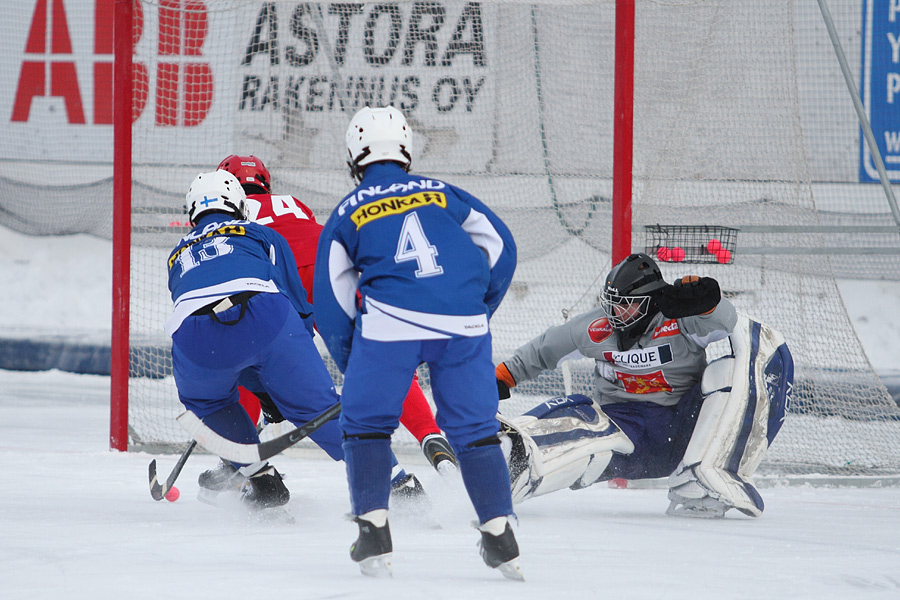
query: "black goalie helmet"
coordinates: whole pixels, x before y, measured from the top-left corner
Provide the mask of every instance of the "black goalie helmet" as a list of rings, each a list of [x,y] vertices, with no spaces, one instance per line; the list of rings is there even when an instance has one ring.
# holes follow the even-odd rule
[[[609,273],[600,296],[600,303],[610,323],[619,335],[619,350],[628,350],[646,330],[650,322],[659,311],[657,299],[660,292],[668,285],[664,280],[660,269],[654,260],[644,253],[636,253],[629,256],[615,266]]]

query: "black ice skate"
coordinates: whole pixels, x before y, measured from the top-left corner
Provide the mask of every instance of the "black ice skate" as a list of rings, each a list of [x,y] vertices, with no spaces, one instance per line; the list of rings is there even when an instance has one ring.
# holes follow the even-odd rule
[[[525,581],[518,561],[519,551],[514,534],[506,516],[491,520],[478,527],[481,533],[480,552],[484,561],[489,567],[498,569],[506,578],[519,581]],[[498,529],[501,525],[506,525],[498,536],[491,532]]]
[[[445,437],[439,433],[427,435],[422,441],[421,446],[424,454],[436,471],[442,475],[446,475],[458,472],[458,463],[454,451]]]
[[[244,505],[258,509],[265,509],[283,506],[290,500],[290,493],[283,482],[282,475],[272,466],[268,465],[247,479],[242,488],[241,500]]]
[[[398,482],[392,483],[390,493],[390,507],[394,515],[425,528],[440,529],[441,525],[434,516],[430,499],[419,480],[410,472]]]
[[[414,474],[410,473],[394,484],[392,484],[390,494],[391,501],[397,501],[404,504],[421,502],[428,503],[428,497],[423,487]]]
[[[356,541],[350,546],[350,556],[353,561],[359,563],[362,574],[373,577],[392,577],[392,566],[391,562],[392,550],[392,543],[389,525],[385,515],[384,526],[378,527],[370,521],[358,516],[352,519],[359,525],[359,535]]]
[[[239,472],[231,463],[223,460],[217,467],[203,472],[199,475],[198,480],[199,487],[198,492],[198,499],[203,502],[209,504],[216,505],[218,502],[217,498],[220,493],[230,491],[239,492],[247,478]]]

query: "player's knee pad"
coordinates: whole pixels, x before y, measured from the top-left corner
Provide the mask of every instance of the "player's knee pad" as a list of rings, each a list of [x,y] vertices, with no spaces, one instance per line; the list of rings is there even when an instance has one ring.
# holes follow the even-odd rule
[[[597,481],[610,461],[613,452],[628,454],[634,451],[633,444],[617,425],[608,418],[599,406],[586,396],[575,396],[554,398],[517,417],[508,419],[498,415],[501,425],[501,432],[511,443],[505,450],[508,456],[513,502],[517,503],[527,498],[542,495],[559,489],[587,487]]]
[[[752,478],[780,424],[792,390],[793,366],[781,333],[740,315],[731,337],[733,355],[710,363],[704,373],[701,383],[704,400],[691,438],[681,464],[670,478],[670,497],[676,504],[679,498],[689,499],[705,493],[725,505],[725,510],[732,507],[752,516],[760,516],[765,506],[753,483]]]

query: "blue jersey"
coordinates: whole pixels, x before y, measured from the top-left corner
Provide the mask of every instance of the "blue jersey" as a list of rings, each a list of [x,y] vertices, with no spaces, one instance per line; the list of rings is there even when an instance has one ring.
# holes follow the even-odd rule
[[[195,311],[224,298],[240,292],[251,291],[283,294],[289,298],[297,311],[305,316],[313,312],[299,277],[293,253],[285,239],[273,229],[248,221],[234,220],[225,214],[213,213],[201,217],[198,224],[183,238],[168,257],[168,285],[174,305],[173,314],[166,324],[166,330],[170,335],[176,331],[184,319]]]
[[[487,335],[489,318],[498,307],[512,279],[516,263],[516,248],[510,231],[494,213],[472,195],[442,181],[408,173],[394,162],[380,162],[367,166],[362,183],[337,206],[323,229],[318,245],[314,284],[317,326],[340,370],[345,370],[355,326],[364,338],[379,341],[428,340]]]

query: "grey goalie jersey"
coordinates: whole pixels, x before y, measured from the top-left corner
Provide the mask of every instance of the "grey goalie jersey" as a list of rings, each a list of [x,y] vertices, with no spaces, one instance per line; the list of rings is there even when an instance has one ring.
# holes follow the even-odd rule
[[[705,347],[728,336],[736,325],[737,315],[733,305],[723,297],[714,310],[708,314],[669,320],[659,312],[653,319],[645,332],[631,349],[622,352],[618,348],[618,334],[609,323],[601,307],[575,317],[563,325],[552,327],[520,348],[504,363],[517,383],[534,378],[545,370],[554,369],[565,360],[587,357],[595,360],[593,398],[601,405],[626,401],[651,402],[666,406],[676,404],[683,394],[699,382],[707,363]]]

